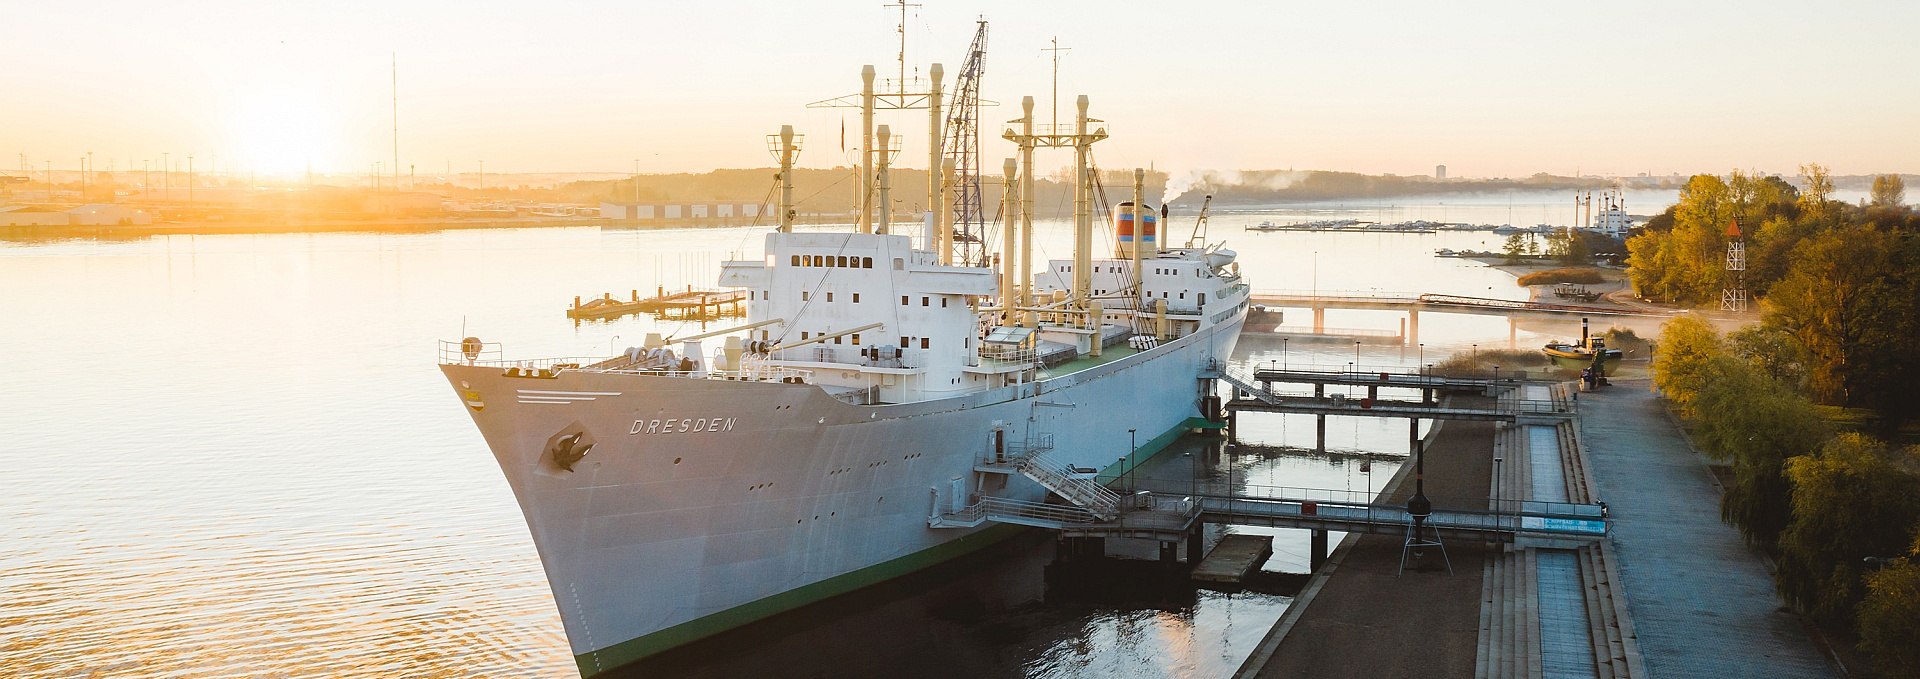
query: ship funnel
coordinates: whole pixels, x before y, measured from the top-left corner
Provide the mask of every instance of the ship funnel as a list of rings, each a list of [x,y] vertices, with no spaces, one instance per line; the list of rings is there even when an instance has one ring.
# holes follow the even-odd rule
[[[1584,317],[1581,319],[1582,323],[1582,327],[1581,346],[1584,347],[1588,345],[1589,341],[1589,320]]]
[[[1143,257],[1150,257],[1158,254],[1158,245],[1157,232],[1160,218],[1149,205],[1140,214],[1143,227],[1136,229],[1132,207],[1133,201],[1123,201],[1113,213],[1115,232],[1115,257],[1123,259],[1133,259],[1133,247],[1137,241],[1140,245]]]

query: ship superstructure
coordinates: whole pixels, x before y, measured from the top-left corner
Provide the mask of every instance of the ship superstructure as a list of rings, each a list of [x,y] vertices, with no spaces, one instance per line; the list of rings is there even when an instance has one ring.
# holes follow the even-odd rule
[[[1248,293],[1230,250],[1197,242],[1164,248],[1159,231],[1165,217],[1144,201],[1141,171],[1134,172],[1133,199],[1112,209],[1114,251],[1094,257],[1095,187],[1090,147],[1108,136],[1083,95],[1071,129],[1035,129],[1031,97],[1005,135],[1020,152],[1004,166],[1001,237],[995,266],[970,266],[959,257],[943,185],[929,185],[929,214],[917,224],[892,224],[888,148],[896,139],[884,125],[861,133],[874,141],[862,169],[859,220],[846,232],[794,231],[791,170],[800,141],[789,126],[770,140],[781,165],[779,227],[765,238],[761,258],[724,262],[718,284],[746,291],[746,323],[688,338],[657,337],[613,357],[510,360],[476,337],[443,346],[442,367],[496,456],[527,518],[582,674],[590,676],[754,620],[898,575],[982,546],[1009,532],[982,507],[1053,504],[1098,516],[1111,511],[1111,494],[1072,469],[1122,471],[1195,425],[1205,396],[1201,372],[1228,357],[1246,314]],[[1076,248],[1071,258],[1034,263],[1031,255],[1033,150],[1052,147],[1074,150]],[[863,71],[863,126],[872,126],[873,68]],[[931,121],[941,121],[935,64]],[[940,159],[938,129],[927,135]]]

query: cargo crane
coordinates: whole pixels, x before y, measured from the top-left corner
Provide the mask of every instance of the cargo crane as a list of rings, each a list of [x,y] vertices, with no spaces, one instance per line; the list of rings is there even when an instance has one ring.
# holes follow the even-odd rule
[[[984,66],[984,55],[987,45],[988,21],[980,20],[955,84],[947,122],[946,159],[952,161],[954,166],[953,182],[950,188],[953,226],[959,233],[956,244],[961,250],[960,260],[970,264],[980,264],[985,261],[986,221],[982,198],[978,125],[980,105],[979,88]]]

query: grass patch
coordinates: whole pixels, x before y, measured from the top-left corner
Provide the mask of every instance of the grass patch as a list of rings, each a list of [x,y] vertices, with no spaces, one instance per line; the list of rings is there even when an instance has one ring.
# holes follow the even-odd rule
[[[1578,268],[1558,268],[1528,273],[1519,277],[1517,281],[1518,285],[1525,286],[1566,283],[1577,284],[1597,284],[1606,281],[1603,273],[1598,269],[1586,267]]]
[[[1523,370],[1531,376],[1548,375],[1564,378],[1564,373],[1578,374],[1578,369],[1566,369],[1551,362],[1545,354],[1537,350],[1516,350],[1495,349],[1481,350],[1476,353],[1455,354],[1433,365],[1432,373],[1440,375],[1455,377],[1489,376],[1497,365],[1503,375]]]

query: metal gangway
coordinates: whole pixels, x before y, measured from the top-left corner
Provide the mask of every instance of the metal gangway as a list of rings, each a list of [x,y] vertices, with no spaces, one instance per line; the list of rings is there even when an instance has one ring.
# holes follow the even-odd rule
[[[1181,540],[1204,523],[1397,535],[1408,534],[1415,521],[1404,503],[1385,502],[1354,491],[1258,486],[1243,486],[1232,490],[1200,489],[1191,492],[1143,490],[1126,497],[1116,518],[1106,521],[1079,507],[988,496],[961,510],[936,515],[929,522],[944,527],[977,526],[991,521],[1059,530],[1063,537],[1128,537],[1170,541]],[[1527,540],[1548,544],[1585,544],[1605,538],[1610,520],[1601,505],[1513,500],[1500,500],[1487,509],[1451,509],[1436,507],[1424,518],[1422,530],[1444,537],[1496,542]]]
[[[1413,372],[1365,371],[1354,370],[1339,372],[1321,371],[1310,374],[1302,371],[1256,371],[1252,378],[1223,367],[1213,367],[1199,376],[1204,379],[1218,379],[1234,387],[1233,397],[1224,405],[1229,412],[1245,410],[1300,414],[1496,421],[1512,422],[1535,417],[1572,417],[1572,405],[1560,399],[1526,399],[1500,387],[1517,386],[1510,380],[1444,377]],[[1493,407],[1465,407],[1440,405],[1424,398],[1420,401],[1386,400],[1373,397],[1355,398],[1343,393],[1306,395],[1283,394],[1272,390],[1272,382],[1313,382],[1318,390],[1325,385],[1367,386],[1372,393],[1377,387],[1396,387],[1426,390],[1480,389],[1497,398]]]

